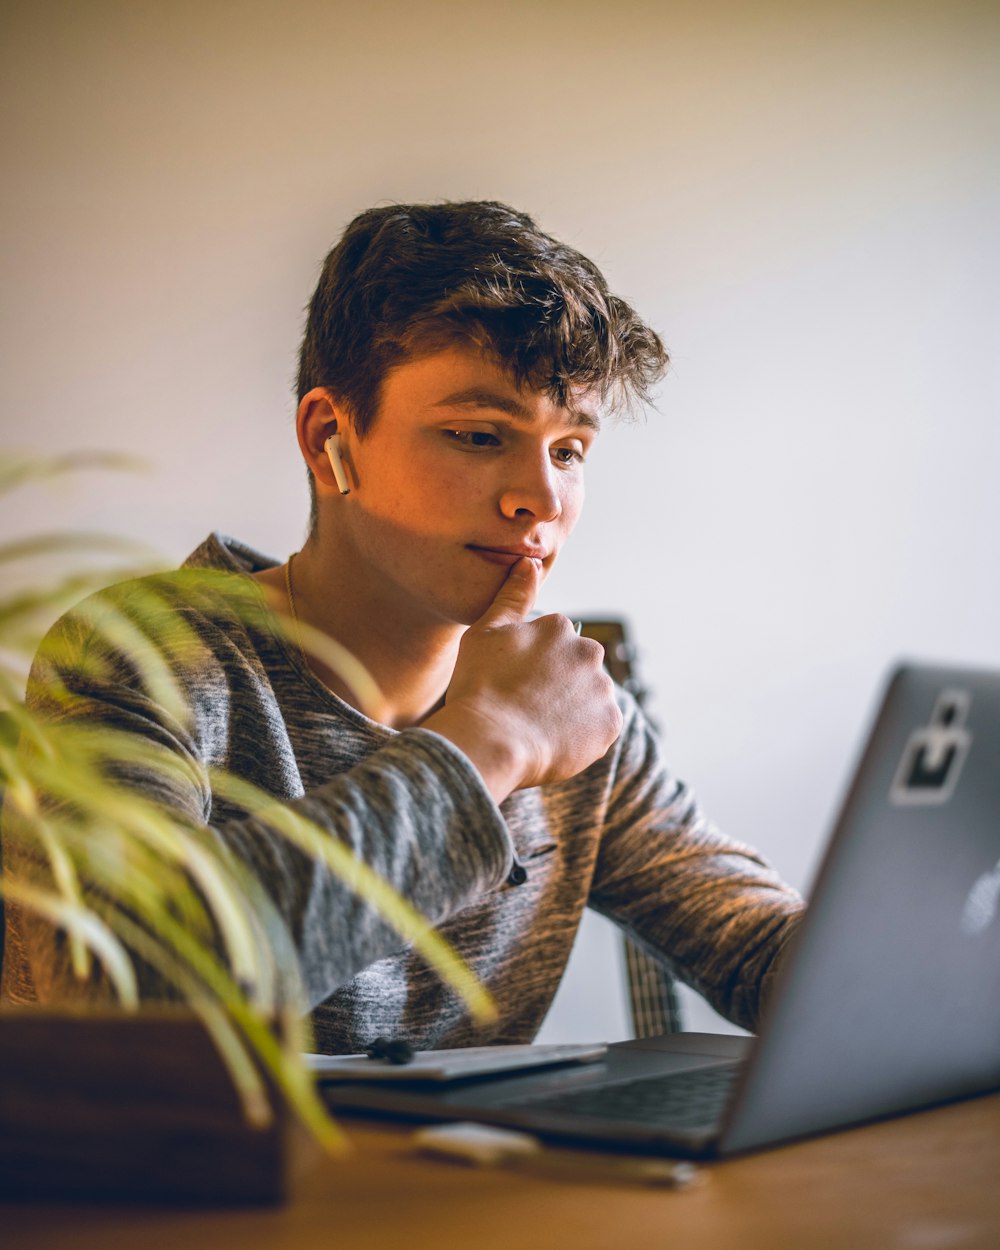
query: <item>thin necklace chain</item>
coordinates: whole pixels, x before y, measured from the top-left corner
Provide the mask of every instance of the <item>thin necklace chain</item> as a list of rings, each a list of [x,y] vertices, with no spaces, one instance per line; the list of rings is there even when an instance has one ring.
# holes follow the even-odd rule
[[[292,553],[286,561],[284,569],[284,579],[288,602],[295,629],[297,646],[308,667],[308,662],[302,640],[301,626],[296,607],[292,579],[292,563],[297,553]]]

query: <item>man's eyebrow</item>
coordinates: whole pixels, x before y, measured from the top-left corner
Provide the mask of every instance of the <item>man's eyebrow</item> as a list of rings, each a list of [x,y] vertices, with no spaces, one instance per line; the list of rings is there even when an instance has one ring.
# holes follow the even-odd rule
[[[501,411],[523,423],[530,423],[534,418],[529,409],[512,395],[481,386],[471,386],[451,393],[435,403],[433,407],[459,407],[492,409]],[[597,415],[587,410],[569,407],[565,409],[573,424],[592,429],[597,433],[600,429],[600,421]]]

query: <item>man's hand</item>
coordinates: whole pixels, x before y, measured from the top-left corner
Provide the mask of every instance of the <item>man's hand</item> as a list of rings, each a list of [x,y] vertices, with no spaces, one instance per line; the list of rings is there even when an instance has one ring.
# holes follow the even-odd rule
[[[539,587],[540,574],[535,562],[524,557],[513,565],[490,608],[465,632],[444,707],[423,724],[451,740],[473,760],[498,803],[513,790],[571,778],[603,755],[621,732],[622,719],[613,694],[613,684],[603,668],[603,650],[598,642],[577,636],[567,618],[553,615],[527,621]]]

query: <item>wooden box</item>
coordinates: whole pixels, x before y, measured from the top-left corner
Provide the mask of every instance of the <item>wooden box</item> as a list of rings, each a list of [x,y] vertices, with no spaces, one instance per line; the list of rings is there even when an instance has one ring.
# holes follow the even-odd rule
[[[194,1015],[179,1008],[147,1009],[132,1015],[112,1010],[76,1011],[6,1007],[0,1010],[0,1195],[19,1198],[39,1195],[150,1200],[274,1203],[286,1197],[290,1178],[291,1128],[286,1111],[276,1104],[274,1124],[262,1130],[247,1123],[230,1077],[210,1037]]]

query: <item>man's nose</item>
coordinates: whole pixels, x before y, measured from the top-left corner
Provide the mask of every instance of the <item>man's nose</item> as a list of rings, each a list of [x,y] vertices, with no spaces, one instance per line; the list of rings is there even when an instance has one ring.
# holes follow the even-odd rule
[[[562,500],[556,477],[556,471],[547,454],[544,458],[519,461],[501,495],[500,506],[503,515],[510,518],[530,516],[539,521],[555,521],[562,513]]]

